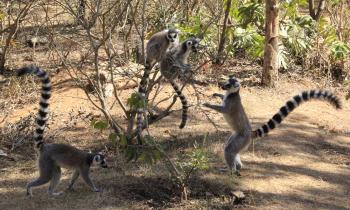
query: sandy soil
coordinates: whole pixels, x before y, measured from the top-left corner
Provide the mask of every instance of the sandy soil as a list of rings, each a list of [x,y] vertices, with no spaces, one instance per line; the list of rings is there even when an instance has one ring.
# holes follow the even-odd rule
[[[49,198],[46,192],[48,185],[34,189],[34,197],[30,199],[25,196],[25,184],[37,176],[34,154],[28,142],[11,152],[6,149],[6,145],[0,142],[0,147],[10,154],[12,160],[0,158],[0,209],[205,209],[350,209],[350,102],[343,100],[343,110],[337,111],[324,102],[310,102],[301,106],[290,115],[279,128],[275,130],[267,137],[257,140],[242,156],[244,167],[239,177],[222,170],[225,166],[223,159],[222,146],[231,132],[222,116],[210,110],[209,115],[221,129],[217,130],[208,122],[199,108],[191,107],[190,112],[190,121],[185,129],[179,131],[180,114],[175,114],[152,126],[149,132],[166,144],[170,155],[193,147],[194,141],[200,141],[207,132],[207,141],[210,152],[210,169],[201,172],[191,180],[189,200],[180,204],[179,197],[161,162],[151,167],[136,162],[126,163],[118,152],[109,151],[110,170],[93,169],[92,175],[97,185],[104,190],[100,193],[92,193],[80,179],[77,184],[75,192],[68,192],[59,197]],[[71,120],[70,116],[78,110],[97,113],[96,109],[87,101],[82,91],[72,86],[70,82],[57,78],[53,80],[55,85],[51,109],[54,114],[48,132],[51,141],[69,143],[84,149],[103,149],[108,142],[105,134],[101,134],[79,119]],[[257,87],[243,87],[241,93],[244,106],[255,128],[269,119],[285,101],[302,90],[319,87],[319,85],[307,80],[296,82],[282,80],[276,89],[264,89]],[[13,110],[5,122],[15,122],[37,108],[37,103],[33,103]],[[247,198],[240,204],[233,204],[229,193],[236,190],[243,191]],[[217,87],[197,87],[207,96],[204,100],[220,102],[210,96],[214,92],[221,92]],[[68,185],[71,172],[65,169],[59,189],[63,190]],[[193,93],[188,89],[184,92],[194,102]]]

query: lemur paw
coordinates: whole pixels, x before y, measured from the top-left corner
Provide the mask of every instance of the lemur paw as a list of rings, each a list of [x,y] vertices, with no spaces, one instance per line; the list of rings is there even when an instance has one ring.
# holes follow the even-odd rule
[[[55,193],[49,193],[51,197],[52,196],[59,196],[63,194],[63,192],[57,192]]]

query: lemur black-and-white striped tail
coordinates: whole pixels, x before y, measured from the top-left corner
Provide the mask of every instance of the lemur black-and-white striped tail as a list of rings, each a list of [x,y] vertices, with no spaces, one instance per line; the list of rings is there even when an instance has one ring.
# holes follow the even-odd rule
[[[291,100],[287,101],[285,105],[284,106],[280,108],[279,112],[274,115],[269,121],[262,126],[256,130],[253,131],[252,136],[253,137],[261,137],[265,135],[271,130],[273,129],[283,121],[283,119],[287,117],[289,113],[290,113],[297,107],[302,103],[310,100],[311,99],[316,99],[325,100],[327,101],[337,109],[340,109],[341,107],[340,99],[336,96],[329,92],[324,90],[313,90],[309,91],[304,91],[298,95],[294,96]]]
[[[149,76],[151,71],[152,66],[147,62],[146,63],[143,76],[141,79],[138,91],[141,97],[145,98],[146,94],[146,90]],[[137,134],[138,138],[141,138],[142,128],[143,126],[142,115],[144,112],[145,111],[141,108],[140,107],[137,111],[136,120],[137,130]]]
[[[187,116],[188,107],[188,103],[186,98],[181,91],[177,84],[172,80],[169,81],[176,93],[180,99],[182,104],[182,119],[181,123],[179,127],[181,129],[185,127],[187,121],[188,115]]]
[[[46,72],[38,67],[32,66],[28,66],[30,67],[24,67],[18,70],[17,75],[17,76],[21,76],[25,74],[34,74],[40,78],[42,83],[41,94],[41,98],[39,104],[39,110],[36,119],[36,129],[34,135],[34,139],[35,143],[34,148],[40,150],[44,142],[43,141],[43,135],[45,128],[46,120],[47,122],[48,112],[49,100],[51,96],[51,90],[52,88],[49,76]]]

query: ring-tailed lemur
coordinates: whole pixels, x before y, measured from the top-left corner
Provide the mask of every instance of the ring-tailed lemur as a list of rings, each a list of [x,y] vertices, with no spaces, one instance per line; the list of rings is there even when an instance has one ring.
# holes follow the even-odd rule
[[[143,76],[141,79],[138,92],[143,97],[145,97],[148,80],[151,70],[156,63],[160,61],[167,51],[172,48],[177,46],[179,43],[179,30],[170,28],[156,33],[151,37],[147,44],[146,49],[146,62]],[[138,136],[140,137],[142,130],[142,117],[143,109],[137,109],[137,119],[136,117],[137,124],[137,128]]]
[[[48,114],[49,100],[51,96],[51,90],[52,88],[49,76],[46,72],[37,67],[32,66],[28,67],[25,67],[18,70],[18,76],[26,74],[34,74],[40,78],[42,83],[41,96],[38,114],[36,120],[36,128],[34,136],[34,147],[38,154],[38,164],[40,176],[35,180],[27,184],[27,195],[32,196],[32,189],[30,188],[45,184],[51,181],[48,191],[49,195],[59,195],[63,192],[55,193],[54,191],[59,183],[61,175],[61,167],[73,168],[75,171],[69,186],[68,189],[72,189],[73,185],[77,178],[81,175],[83,179],[91,188],[95,192],[99,191],[90,179],[89,170],[93,164],[98,164],[104,168],[108,168],[106,160],[103,154],[97,153],[94,154],[85,152],[69,145],[63,144],[46,144],[43,140],[43,136],[46,122],[48,118]]]
[[[191,71],[191,67],[188,63],[188,58],[191,51],[196,53],[198,51],[200,39],[196,38],[190,38],[183,42],[178,46],[168,51],[160,63],[160,70],[162,75],[169,81],[176,93],[180,99],[182,104],[182,119],[181,123],[179,127],[181,129],[185,127],[188,116],[187,117],[188,105],[186,98],[182,93],[179,87],[175,82],[175,79],[180,75],[187,73]]]
[[[290,112],[291,112],[303,102],[309,101],[311,99],[322,99],[327,101],[337,109],[341,108],[340,100],[330,92],[322,90],[317,90],[305,91],[295,96],[291,99],[266,123],[256,130],[252,131],[251,125],[242,105],[240,95],[239,96],[240,85],[239,81],[234,77],[230,76],[229,80],[220,87],[227,92],[225,95],[215,93],[213,96],[219,97],[224,100],[222,105],[212,105],[208,103],[202,104],[205,106],[223,114],[228,123],[235,132],[229,138],[225,146],[224,153],[225,159],[231,171],[241,170],[242,164],[239,153],[250,145],[253,138],[262,137],[281,123],[283,119],[287,117]]]

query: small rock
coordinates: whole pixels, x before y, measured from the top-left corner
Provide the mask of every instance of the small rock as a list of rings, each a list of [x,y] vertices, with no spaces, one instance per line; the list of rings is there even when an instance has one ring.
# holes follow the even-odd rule
[[[246,198],[244,193],[242,191],[236,190],[238,191],[232,191],[228,194],[232,197],[233,197],[233,203],[236,204],[242,204],[242,203],[245,199]]]
[[[114,95],[113,94],[114,89],[113,84],[110,83],[106,84],[106,85],[104,89],[104,92],[106,97],[110,97]]]
[[[2,150],[0,148],[0,156],[4,156],[7,157],[8,156],[7,153],[6,153]]]
[[[37,37],[33,37],[31,38],[27,40],[26,39],[26,44],[30,47],[32,48],[37,46],[40,45],[44,45],[48,44],[48,40],[47,39],[43,37],[44,38]]]
[[[282,154],[280,153],[276,151],[276,152],[273,153],[274,156],[280,156]]]

